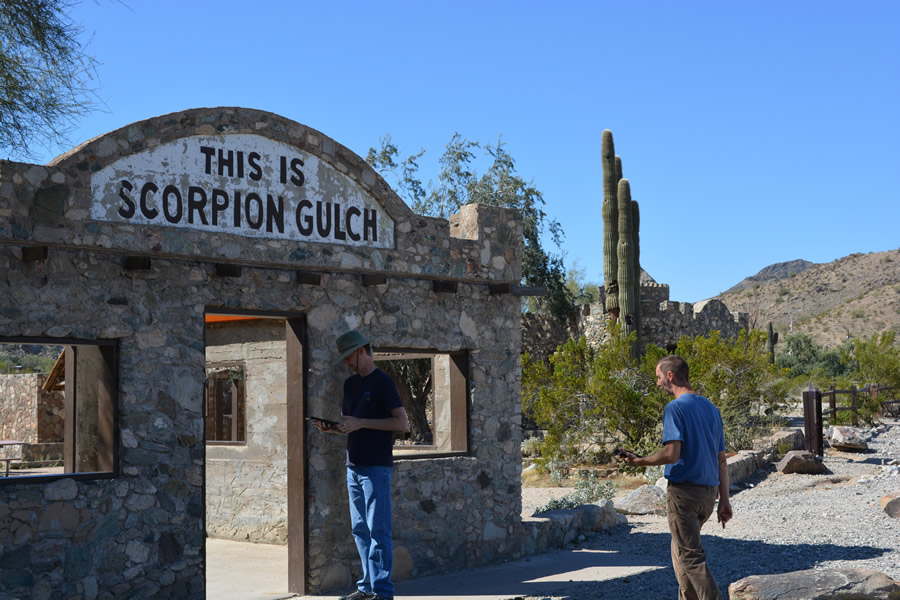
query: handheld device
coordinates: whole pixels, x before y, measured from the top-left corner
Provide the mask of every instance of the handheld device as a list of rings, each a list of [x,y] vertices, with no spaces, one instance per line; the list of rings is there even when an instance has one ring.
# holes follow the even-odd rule
[[[322,424],[323,428],[331,429],[336,428],[339,424],[338,422],[322,418],[312,416],[308,416],[304,418],[307,421],[314,421]]]
[[[615,455],[621,458],[623,458],[627,457],[627,455],[631,454],[635,456],[638,456],[633,453],[629,451],[628,451],[621,447],[617,447],[615,450]]]

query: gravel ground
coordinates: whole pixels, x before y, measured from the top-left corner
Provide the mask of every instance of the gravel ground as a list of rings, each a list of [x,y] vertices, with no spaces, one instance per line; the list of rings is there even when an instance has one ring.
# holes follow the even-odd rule
[[[782,573],[806,569],[845,567],[873,569],[900,581],[900,519],[889,518],[879,505],[882,496],[900,489],[900,422],[889,422],[864,432],[870,451],[863,453],[837,452],[827,448],[824,460],[830,472],[825,475],[784,475],[774,470],[760,472],[732,490],[733,519],[724,530],[716,523],[714,514],[703,530],[703,540],[711,568],[726,599],[728,584],[750,575]],[[651,600],[677,597],[677,583],[670,563],[669,546],[670,538],[665,516],[628,516],[628,523],[588,539],[580,547],[618,554],[615,559],[649,567],[646,571],[630,577],[589,583],[571,584],[560,589],[558,596],[536,596],[556,600],[593,600],[598,598]],[[523,491],[523,507],[542,503],[535,499],[527,500]]]

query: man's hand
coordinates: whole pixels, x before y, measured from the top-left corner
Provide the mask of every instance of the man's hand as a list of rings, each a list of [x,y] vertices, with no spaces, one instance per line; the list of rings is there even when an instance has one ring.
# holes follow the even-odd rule
[[[733,516],[732,507],[728,498],[722,499],[720,497],[717,510],[717,521],[722,524],[722,528],[724,529],[726,524]]]
[[[616,451],[616,456],[628,464],[637,466],[637,461],[640,457],[632,452],[625,450],[619,447]]]
[[[363,420],[352,416],[342,416],[341,422],[338,426],[338,430],[342,433],[347,434],[360,429],[364,428]]]

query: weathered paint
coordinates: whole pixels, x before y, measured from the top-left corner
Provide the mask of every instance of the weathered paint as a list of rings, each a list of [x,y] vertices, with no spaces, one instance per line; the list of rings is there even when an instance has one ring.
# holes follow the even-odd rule
[[[214,136],[192,136],[165,143],[115,161],[91,176],[91,217],[98,220],[123,223],[160,225],[249,236],[390,249],[394,244],[394,222],[377,202],[349,178],[315,156],[289,145],[254,134],[230,134]]]

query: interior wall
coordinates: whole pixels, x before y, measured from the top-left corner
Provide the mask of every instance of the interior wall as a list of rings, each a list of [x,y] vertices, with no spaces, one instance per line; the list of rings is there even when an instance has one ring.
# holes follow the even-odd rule
[[[246,412],[246,443],[232,445],[208,444],[206,451],[206,529],[209,537],[242,541],[287,544],[286,369],[285,324],[283,320],[240,321],[206,325],[206,365],[240,362],[244,365]]]

